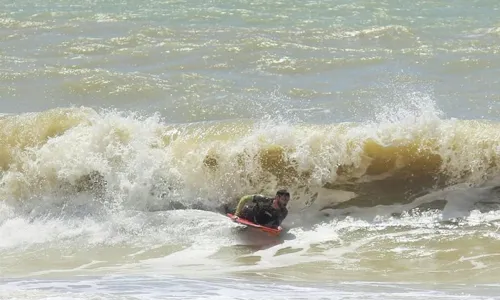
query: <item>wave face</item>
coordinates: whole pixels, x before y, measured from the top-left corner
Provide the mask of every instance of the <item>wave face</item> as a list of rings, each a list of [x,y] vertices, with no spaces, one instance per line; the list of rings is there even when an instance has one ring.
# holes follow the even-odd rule
[[[271,119],[254,122],[234,121],[212,123],[170,124],[158,116],[143,117],[136,114],[113,111],[97,111],[87,108],[57,109],[36,113],[3,116],[0,120],[0,166],[1,170],[0,195],[5,203],[31,211],[43,207],[92,207],[112,209],[165,210],[179,208],[198,208],[213,210],[225,203],[234,203],[242,194],[253,193],[273,194],[277,188],[287,188],[292,192],[291,211],[297,213],[309,207],[317,210],[414,203],[417,197],[462,184],[479,187],[495,184],[495,177],[499,172],[500,127],[498,123],[484,121],[444,119],[429,101],[414,101],[413,108],[393,106],[378,113],[375,120],[362,123],[317,124],[291,123]],[[418,205],[436,200],[421,200]]]

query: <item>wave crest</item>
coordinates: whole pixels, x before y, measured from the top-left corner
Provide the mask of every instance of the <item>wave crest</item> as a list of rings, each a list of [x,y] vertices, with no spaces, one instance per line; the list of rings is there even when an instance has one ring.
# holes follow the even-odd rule
[[[64,110],[60,109],[34,114],[2,117],[0,157],[2,173],[0,190],[4,199],[28,199],[38,195],[99,191],[98,196],[119,206],[126,205],[141,209],[164,209],[170,207],[185,207],[201,203],[209,206],[234,201],[245,193],[271,193],[284,186],[293,192],[292,208],[300,210],[315,203],[323,207],[335,207],[347,202],[360,206],[408,202],[420,193],[460,183],[480,184],[498,174],[499,124],[481,121],[435,120],[427,122],[395,122],[390,125],[379,123],[362,124],[348,123],[321,125],[256,124],[240,122],[189,124],[166,124],[157,117],[145,118],[113,112],[100,113],[84,108]]]

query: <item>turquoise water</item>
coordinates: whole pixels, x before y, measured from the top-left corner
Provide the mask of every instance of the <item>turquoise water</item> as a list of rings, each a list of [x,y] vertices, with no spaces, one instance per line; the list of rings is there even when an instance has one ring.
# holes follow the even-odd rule
[[[498,186],[500,147],[499,100],[500,4],[495,1],[335,1],[0,1],[0,92],[0,274],[0,296],[10,299],[222,299],[271,297],[275,299],[398,299],[427,297],[431,299],[492,299],[497,298],[499,205]],[[285,233],[276,240],[239,227],[220,213],[220,207],[250,193],[271,194],[283,186],[293,193]]]

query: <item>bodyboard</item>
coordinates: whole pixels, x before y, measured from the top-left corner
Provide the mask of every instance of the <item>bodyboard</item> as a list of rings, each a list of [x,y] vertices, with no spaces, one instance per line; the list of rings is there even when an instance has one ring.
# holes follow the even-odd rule
[[[227,212],[227,216],[237,223],[251,227],[267,233],[271,235],[276,236],[280,234],[282,230],[282,228],[281,227],[275,228],[268,227],[257,224],[256,224],[245,219],[239,217],[235,218],[235,216]]]

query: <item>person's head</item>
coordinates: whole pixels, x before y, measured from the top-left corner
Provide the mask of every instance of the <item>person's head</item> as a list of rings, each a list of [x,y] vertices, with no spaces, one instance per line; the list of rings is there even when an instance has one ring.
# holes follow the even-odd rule
[[[290,194],[287,190],[283,189],[277,191],[275,199],[276,200],[278,205],[283,208],[287,206],[288,203],[290,198]]]

